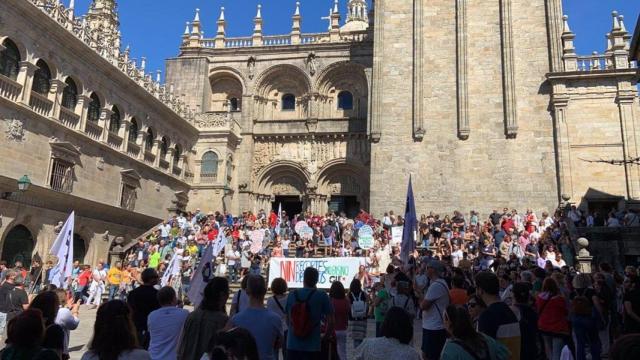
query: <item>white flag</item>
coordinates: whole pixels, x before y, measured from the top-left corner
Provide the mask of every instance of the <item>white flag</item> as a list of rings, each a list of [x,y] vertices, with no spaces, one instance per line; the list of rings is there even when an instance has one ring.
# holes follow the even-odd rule
[[[278,215],[278,217],[275,230],[276,235],[278,235],[280,234],[280,230],[282,219],[282,208],[281,203],[279,203],[278,212],[277,217]]]
[[[178,260],[182,257],[176,253],[175,252],[169,264],[165,270],[165,271],[161,280],[161,286],[168,286],[172,275],[175,275],[180,273],[180,260]]]
[[[204,252],[197,269],[192,278],[190,289],[187,295],[194,307],[197,308],[203,298],[203,292],[207,284],[214,276],[214,264],[215,258],[213,254],[214,245],[210,243],[204,250]]]
[[[225,247],[226,243],[226,238],[224,234],[226,228],[224,228],[220,227],[218,235],[213,244],[213,248],[212,252],[214,257],[217,257],[220,253]]]
[[[57,263],[51,270],[49,276],[50,283],[60,288],[67,289],[68,283],[67,279],[72,275],[73,259],[73,246],[74,220],[75,212],[72,212],[64,224],[49,253],[57,257]]]

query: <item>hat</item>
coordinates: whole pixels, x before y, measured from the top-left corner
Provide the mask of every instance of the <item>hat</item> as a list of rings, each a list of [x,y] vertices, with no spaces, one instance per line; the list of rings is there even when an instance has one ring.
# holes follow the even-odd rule
[[[444,266],[440,261],[436,260],[432,260],[427,264],[427,268],[432,268],[439,273],[443,273],[445,271],[445,267]]]

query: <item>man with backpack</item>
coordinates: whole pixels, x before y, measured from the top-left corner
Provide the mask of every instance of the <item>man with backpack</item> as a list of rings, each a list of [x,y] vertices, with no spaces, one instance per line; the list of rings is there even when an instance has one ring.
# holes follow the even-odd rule
[[[324,320],[326,324],[325,336],[331,336],[334,332],[334,315],[330,300],[327,294],[322,291],[317,291],[316,286],[319,279],[319,272],[314,268],[309,267],[304,270],[303,281],[304,287],[290,292],[287,299],[286,310],[289,330],[287,340],[287,360],[312,360],[320,358],[321,348],[321,322]]]

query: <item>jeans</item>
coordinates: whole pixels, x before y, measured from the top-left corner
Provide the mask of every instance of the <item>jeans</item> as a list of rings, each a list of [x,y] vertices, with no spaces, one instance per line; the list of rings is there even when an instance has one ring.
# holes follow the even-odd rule
[[[234,283],[236,283],[238,279],[238,269],[237,265],[229,265],[227,266],[228,272],[229,282]]]
[[[337,351],[339,358],[339,360],[347,360],[347,348],[346,344],[347,340],[347,333],[346,329],[341,331],[336,331],[336,341]]]
[[[561,337],[546,335],[542,335],[543,340],[545,349],[545,353],[548,360],[560,360],[562,350],[565,345],[565,340]]]
[[[118,295],[119,291],[119,285],[109,285],[109,292],[108,299],[109,301],[113,300],[116,295]]]
[[[587,345],[589,348],[592,360],[601,360],[601,345],[596,325],[594,320],[592,317],[582,316],[576,316],[572,318],[573,333],[575,341],[576,360],[587,360],[586,351]]]
[[[289,257],[289,249],[283,249],[283,256],[285,257]]]

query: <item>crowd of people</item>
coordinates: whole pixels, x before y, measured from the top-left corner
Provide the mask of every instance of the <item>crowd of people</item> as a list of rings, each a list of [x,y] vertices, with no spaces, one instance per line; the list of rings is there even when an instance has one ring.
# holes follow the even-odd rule
[[[383,359],[395,353],[410,359],[597,359],[607,356],[613,360],[639,353],[640,315],[640,280],[637,267],[627,267],[622,275],[603,262],[592,275],[576,272],[574,247],[567,224],[601,226],[573,208],[551,214],[503,208],[481,219],[477,211],[449,215],[425,214],[418,219],[414,247],[402,254],[401,230],[405,219],[390,211],[378,220],[363,210],[352,220],[343,214],[318,215],[307,213],[289,217],[285,212],[246,212],[236,217],[224,212],[205,214],[198,210],[173,216],[129,249],[124,258],[111,264],[101,261],[94,267],[75,262],[67,291],[48,284],[50,261],[43,267],[37,258],[28,270],[19,262],[10,267],[0,263],[3,282],[0,288],[0,326],[6,324],[6,344],[0,359],[29,359],[68,358],[69,337],[78,326],[80,303],[97,309],[94,334],[82,359],[347,359],[347,339],[356,359]],[[357,274],[345,284],[335,280],[328,291],[317,289],[318,271],[312,267],[304,270],[304,287],[290,290],[286,281],[280,277],[267,284],[270,257],[319,257],[360,257],[363,261]],[[182,307],[190,302],[188,291],[202,255],[219,242],[210,279],[192,313]],[[636,226],[635,212],[610,213],[623,226]],[[370,226],[374,241],[361,242],[360,230]],[[414,328],[419,323],[422,329],[422,339],[414,339]],[[240,282],[240,290],[231,294],[231,284]],[[232,294],[231,309],[226,305]]]

